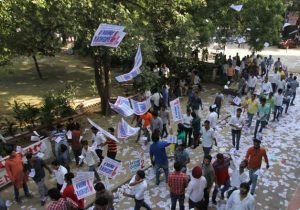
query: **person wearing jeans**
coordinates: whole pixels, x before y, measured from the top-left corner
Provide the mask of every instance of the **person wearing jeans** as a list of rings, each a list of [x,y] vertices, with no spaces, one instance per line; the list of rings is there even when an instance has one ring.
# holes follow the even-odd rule
[[[267,154],[265,149],[260,147],[261,141],[262,140],[256,139],[253,140],[254,145],[248,149],[246,155],[245,160],[247,161],[248,165],[249,173],[249,177],[250,179],[249,184],[251,184],[251,191],[250,191],[252,195],[254,194],[257,182],[258,176],[258,174],[256,172],[261,168],[262,160],[263,157],[266,163],[266,167],[267,169],[269,168],[269,164]]]
[[[168,142],[163,141],[159,141],[160,135],[160,131],[159,129],[155,129],[152,134],[152,138],[153,144],[151,144],[150,149],[150,157],[152,165],[155,167],[156,175],[156,185],[159,185],[160,179],[159,181],[160,173],[160,168],[162,168],[164,170],[166,182],[167,182],[168,178],[168,161],[167,157],[166,150],[165,148],[170,145]]]
[[[100,130],[99,132],[97,128],[93,126],[91,129],[92,133],[92,142],[94,147],[96,148],[95,151],[100,161],[99,165],[100,165],[103,159],[103,150],[102,146],[103,147],[106,140],[106,139]]]
[[[278,122],[279,120],[279,116],[281,112],[281,108],[283,104],[284,97],[282,93],[283,92],[282,89],[278,89],[278,94],[277,92],[274,96],[274,105],[275,103],[274,116],[273,121],[275,121],[275,118]]]
[[[171,210],[175,210],[177,201],[179,201],[179,208],[180,210],[184,210],[184,204],[185,194],[185,190],[188,184],[188,177],[185,173],[181,172],[182,167],[180,163],[175,161],[174,166],[175,171],[171,173],[170,174],[168,180],[168,185],[170,190],[171,204]]]
[[[223,201],[224,197],[224,192],[228,190],[230,186],[230,182],[229,169],[231,158],[225,157],[223,154],[219,153],[218,153],[216,157],[218,158],[213,162],[213,167],[215,171],[215,175],[216,177],[215,182],[215,187],[213,192],[212,199],[213,204],[216,204],[216,199],[219,187],[220,188],[223,184],[223,188],[221,188],[221,198]]]
[[[151,210],[150,206],[144,201],[144,194],[147,189],[147,183],[145,179],[145,172],[142,170],[138,170],[129,183],[129,187],[130,185],[132,187],[133,195],[129,194],[128,195],[125,191],[123,194],[128,197],[134,198],[135,202],[135,205],[134,210],[140,210],[142,206],[143,207],[148,210]]]
[[[259,132],[261,133],[263,129],[267,124],[267,119],[270,107],[266,105],[266,98],[262,98],[261,100],[261,104],[259,104],[258,109],[258,118],[256,122],[254,134],[254,138],[256,138],[257,133],[259,125],[260,125],[260,127]]]
[[[215,136],[215,131],[210,127],[210,123],[207,119],[204,123],[204,127],[205,128],[201,127],[201,133],[202,143],[204,154],[204,156],[210,155],[209,154],[212,148],[214,142],[217,147],[216,137]]]
[[[250,128],[252,123],[253,116],[257,113],[258,105],[258,101],[256,99],[256,95],[254,94],[252,94],[251,98],[246,101],[246,105],[245,108],[247,108],[248,123],[248,127]]]
[[[87,140],[82,140],[81,143],[83,147],[82,150],[81,159],[80,163],[82,164],[82,162],[86,163],[88,165],[89,169],[90,172],[94,172],[95,176],[98,182],[99,180],[100,182],[100,177],[99,177],[98,173],[95,168],[96,163],[95,158],[97,158],[98,157],[94,150],[91,148],[89,148]]]
[[[236,116],[232,116],[229,122],[229,124],[232,128],[232,143],[236,150],[239,150],[239,146],[241,135],[242,128],[244,124],[244,118],[241,116],[242,110],[243,109],[239,108],[237,110]]]

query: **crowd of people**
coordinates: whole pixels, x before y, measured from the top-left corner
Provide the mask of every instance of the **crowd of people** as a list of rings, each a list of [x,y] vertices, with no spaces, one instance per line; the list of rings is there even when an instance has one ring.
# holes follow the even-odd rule
[[[141,128],[136,141],[144,140],[146,145],[150,144],[149,149],[150,160],[155,172],[155,184],[159,185],[161,181],[160,177],[161,169],[164,173],[165,183],[169,186],[171,202],[171,210],[175,209],[178,200],[180,210],[184,209],[185,196],[187,195],[189,209],[203,210],[208,208],[210,200],[215,206],[218,200],[226,200],[226,210],[255,210],[255,190],[263,159],[269,169],[269,163],[266,149],[260,146],[263,140],[262,133],[270,121],[278,122],[283,114],[288,112],[289,106],[293,106],[299,84],[295,75],[287,73],[287,68],[281,63],[280,58],[274,63],[272,56],[262,58],[258,55],[247,56],[241,59],[238,54],[234,57],[226,59],[221,55],[224,60],[222,67],[227,78],[229,87],[238,82],[237,95],[242,101],[234,106],[234,110],[228,124],[231,128],[233,154],[218,153],[215,157],[211,156],[213,145],[217,146],[217,127],[220,119],[224,96],[221,92],[216,93],[215,100],[209,107],[209,115],[205,117],[201,116],[203,105],[200,95],[202,87],[198,71],[190,71],[187,78],[181,78],[175,85],[179,91],[170,92],[176,88],[168,86],[168,78],[171,73],[168,67],[164,63],[161,68],[155,67],[154,72],[158,72],[163,79],[164,83],[161,88],[155,88],[150,95],[147,91],[139,94],[138,100],[142,101],[150,97],[153,107],[143,115],[134,117],[137,126]],[[95,180],[96,201],[91,209],[114,209],[114,201],[113,194],[107,190],[102,182],[97,170],[104,158],[104,147],[108,147],[106,157],[116,160],[118,148],[117,142],[107,137],[95,127],[91,127],[92,139],[82,139],[82,130],[79,123],[70,118],[66,126],[58,124],[49,137],[54,140],[54,158],[50,167],[40,158],[30,153],[24,154],[17,152],[15,147],[11,145],[6,147],[6,152],[9,156],[5,164],[6,171],[14,187],[15,200],[20,203],[19,189],[23,188],[25,194],[28,198],[32,198],[27,185],[29,175],[37,185],[42,207],[46,205],[46,210],[53,210],[60,209],[64,210],[85,208],[84,199],[77,199],[72,182],[75,170],[85,164],[90,172],[94,172]],[[145,202],[144,195],[147,188],[146,171],[138,170],[129,183],[133,193],[124,192],[124,196],[134,198],[136,210],[142,208],[151,209],[150,205]],[[170,114],[168,110],[171,97],[187,96],[188,102],[181,122],[177,123],[177,133],[170,128],[171,124]],[[238,163],[234,156],[239,153],[242,132],[249,134],[253,131],[253,146],[249,147],[242,161]],[[186,148],[197,149],[201,144],[203,159],[202,163],[193,167],[189,173],[190,156]],[[48,190],[45,181],[46,174],[45,169],[55,177],[57,186]],[[176,135],[177,139],[176,143],[170,143],[165,140],[170,135]],[[71,152],[75,160],[76,167],[71,168]],[[108,127],[109,134],[114,135],[116,130],[112,127]],[[174,170],[170,171],[170,157],[174,162]],[[251,130],[253,118],[256,118],[255,128]],[[170,154],[165,150],[170,147]],[[26,156],[26,163],[21,159]],[[242,114],[247,112],[247,118]],[[51,201],[47,203],[47,196]]]

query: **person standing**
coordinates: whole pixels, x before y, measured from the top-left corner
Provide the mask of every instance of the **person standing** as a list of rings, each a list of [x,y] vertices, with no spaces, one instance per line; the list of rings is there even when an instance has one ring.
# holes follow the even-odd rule
[[[176,208],[177,199],[179,202],[179,208],[180,210],[184,210],[184,204],[185,194],[185,190],[188,184],[188,177],[185,173],[181,172],[181,168],[182,168],[181,164],[179,162],[175,162],[174,165],[174,167],[175,171],[170,173],[168,179],[168,185],[170,190],[171,204],[171,210],[175,210]]]
[[[247,82],[246,83],[248,87],[248,91],[252,94],[254,92],[257,82],[257,77],[251,72]]]
[[[270,107],[266,105],[266,98],[262,98],[261,101],[261,102],[258,106],[258,119],[256,121],[255,129],[254,134],[254,138],[256,138],[257,133],[259,125],[260,125],[259,133],[260,131],[260,134],[267,124],[267,121]]]
[[[63,144],[67,146],[68,146],[66,135],[67,131],[63,129],[63,125],[59,123],[56,126],[56,128],[51,134],[52,139],[55,139],[55,157],[58,158],[61,152],[60,149],[61,149],[61,145]],[[66,152],[68,153],[68,151]],[[68,156],[68,154],[66,155]]]
[[[61,190],[62,187],[64,183],[64,178],[65,174],[69,173],[68,172],[66,168],[59,164],[59,162],[57,160],[53,160],[51,164],[53,169],[53,173],[54,173],[57,184],[57,189],[60,190]]]
[[[92,128],[91,126],[92,136],[92,141],[94,148],[95,146],[95,151],[99,159],[100,160],[99,165],[101,164],[104,157],[103,156],[103,147],[106,140],[106,139],[102,133],[102,132],[97,129],[97,128],[93,126]]]
[[[216,107],[216,105],[213,105],[209,107],[209,110],[210,112],[207,119],[210,123],[210,125],[215,131],[217,123],[218,119],[218,115],[215,111]]]
[[[231,82],[233,77],[235,74],[235,70],[232,64],[233,63],[229,63],[229,65],[227,69],[227,78],[229,82]]]
[[[186,173],[187,167],[187,165],[190,161],[189,153],[186,151],[183,145],[184,144],[178,144],[176,149],[174,157],[175,157],[175,162],[179,162],[181,165],[181,171],[185,173]]]
[[[249,191],[250,187],[248,183],[241,183],[240,185],[240,189],[233,192],[229,198],[226,205],[226,210],[255,210],[255,200],[253,196],[254,195],[249,194]]]
[[[107,157],[111,158],[112,159],[116,160],[117,150],[117,142],[115,140],[108,138],[107,137],[107,141],[103,144],[106,145],[107,145]],[[109,130],[110,134],[114,135],[115,128],[111,127],[109,129],[108,127],[108,132]]]
[[[48,194],[51,200],[51,202],[47,205],[46,210],[62,210],[77,209],[78,207],[78,206],[74,201],[69,198],[65,199],[66,198],[62,198],[60,191],[56,188],[53,188],[48,191]]]
[[[197,210],[202,210],[204,207],[204,190],[205,190],[207,186],[207,182],[204,176],[202,176],[202,171],[200,166],[195,166],[192,170],[192,175],[191,180],[188,184],[187,190],[187,194],[189,197],[189,209],[195,208],[193,209]]]
[[[252,120],[254,116],[257,112],[258,106],[258,101],[256,100],[256,96],[254,93],[250,96],[252,97],[246,101],[245,108],[247,109],[248,123],[248,128],[250,128],[252,123]]]
[[[37,184],[39,193],[40,195],[41,202],[41,206],[44,206],[46,202],[48,191],[48,189],[44,182],[45,180],[45,172],[44,168],[45,168],[50,172],[48,173],[52,174],[52,172],[50,168],[44,163],[44,161],[36,157],[35,157],[30,153],[26,155],[26,158],[28,163],[26,164],[25,165],[26,172],[30,174],[35,183]]]
[[[158,111],[160,107],[160,102],[162,98],[161,92],[160,94],[157,88],[154,89],[154,94],[152,95],[150,100],[151,100],[153,107],[154,111]]]
[[[213,145],[213,141],[214,142],[216,147],[217,145],[217,140],[216,142],[215,131],[211,128],[210,127],[210,123],[207,119],[204,123],[204,127],[205,128],[201,127],[201,134],[200,134],[202,138],[202,144],[204,155],[204,156],[209,155]]]
[[[206,210],[208,207],[209,202],[209,198],[210,192],[215,180],[215,172],[213,167],[211,163],[212,157],[211,155],[206,155],[208,156],[204,156],[204,159],[202,165],[202,171],[203,175],[205,178],[207,182],[207,185],[204,191],[204,209]]]
[[[14,189],[14,193],[15,199],[17,203],[21,204],[21,200],[19,194],[19,190],[22,186],[26,197],[31,198],[32,196],[29,192],[29,190],[27,184],[28,178],[24,171],[24,167],[22,159],[22,155],[20,153],[16,153],[15,149],[11,147],[9,147],[6,152],[10,156],[6,159],[5,163],[5,167],[7,175],[11,181],[13,185]]]
[[[166,138],[168,135],[167,125],[170,126],[170,118],[169,113],[166,109],[166,106],[163,105],[162,104],[161,109],[159,113],[160,118],[162,119],[163,127],[162,131],[161,132],[161,138]]]
[[[96,153],[92,148],[88,146],[88,141],[86,140],[82,140],[81,142],[83,149],[82,147],[82,152],[81,157],[82,155],[82,161],[87,164],[87,166],[90,168],[88,169],[90,172],[94,172],[95,176],[98,182],[99,180],[100,182],[100,178],[97,171],[96,170],[95,165],[96,167],[96,163],[95,158],[97,158],[97,154]]]
[[[245,123],[244,118],[241,116],[242,110],[241,108],[238,108],[236,114],[236,116],[232,116],[229,122],[229,124],[232,128],[231,132],[232,134],[232,143],[236,150],[237,152],[239,149],[239,147],[241,135],[242,129]]]
[[[230,185],[230,181],[229,170],[230,162],[231,158],[226,157],[225,158],[223,154],[219,153],[217,155],[217,159],[214,161],[213,166],[215,173],[216,177],[215,182],[215,187],[213,191],[212,200],[213,204],[217,205],[216,199],[218,191],[219,188],[221,192],[221,198],[223,201],[224,197],[224,193],[229,189]],[[223,186],[222,188],[220,187]]]
[[[193,130],[191,126],[191,121],[192,123],[193,117],[191,115],[191,111],[188,107],[186,114],[183,115],[183,119],[182,122],[184,126],[185,134],[185,141],[187,146],[191,146],[192,144],[192,134]]]
[[[195,112],[197,115],[198,116],[200,117],[200,113],[199,111],[201,106],[201,110],[203,110],[202,101],[202,100],[199,95],[200,95],[199,92],[200,91],[195,91],[195,93],[193,93],[191,98],[189,106],[192,108],[193,112]]]
[[[282,66],[282,64],[279,57],[278,59],[274,64],[274,70],[276,71],[277,70],[278,72],[279,68],[283,67]]]
[[[160,129],[159,130],[161,133],[163,129],[163,123],[161,118],[159,117],[158,113],[159,112],[155,110],[152,115],[153,115],[153,117],[151,121],[150,128],[152,132],[156,129]]]
[[[287,114],[288,109],[290,105],[291,100],[293,96],[293,91],[290,86],[290,83],[289,85],[288,83],[287,88],[284,92],[284,96],[283,103],[285,106],[285,114]],[[283,112],[283,110],[280,111]]]
[[[80,142],[81,134],[80,127],[78,123],[74,125],[75,126],[71,128],[74,130],[71,130],[72,134],[72,138],[69,141],[71,145],[71,146],[75,159],[76,164],[78,167],[79,163],[79,157],[81,154],[82,146]]]
[[[177,128],[177,133],[178,131],[177,136],[177,145],[183,145],[184,147],[186,146],[186,142],[185,140],[186,134],[184,129],[184,125],[182,123],[178,123]]]
[[[142,170],[138,170],[129,183],[129,186],[131,186],[133,191],[133,195],[128,194],[124,192],[123,194],[128,197],[131,197],[135,199],[135,205],[134,210],[140,210],[142,206],[143,207],[148,210],[151,210],[150,206],[144,201],[144,196],[145,192],[147,189],[147,183],[145,179],[145,172]]]
[[[278,94],[277,92],[274,96],[274,106],[275,104],[274,112],[274,116],[273,121],[275,121],[275,118],[278,122],[279,120],[279,116],[281,112],[281,107],[282,109],[284,97],[282,93],[283,92],[282,89],[278,89]]]
[[[214,103],[216,106],[216,111],[218,115],[218,119],[220,115],[220,111],[222,106],[222,102],[224,99],[224,95],[220,92],[219,91],[216,95]]]
[[[293,81],[292,80],[289,84],[293,92],[293,96],[291,100],[291,106],[294,106],[295,105],[294,102],[296,95],[296,91],[299,86],[299,81],[298,83],[297,78],[298,77],[294,76]]]
[[[200,137],[201,121],[197,114],[193,111],[191,114],[192,118],[193,118],[191,122],[191,124],[193,132],[193,144],[192,148],[194,149],[198,146],[199,146]]]
[[[94,188],[96,192],[96,201],[99,197],[103,197],[107,198],[108,202],[108,207],[110,210],[114,210],[113,201],[114,198],[113,193],[106,189],[104,184],[102,182],[98,182],[94,187]]]
[[[76,194],[75,193],[74,187],[72,183],[72,179],[74,178],[74,174],[72,173],[67,173],[65,176],[65,181],[67,185],[66,186],[62,193],[62,197],[68,199],[66,198],[70,198],[73,201],[78,205],[78,210],[83,210],[84,208],[84,199],[78,199]]]
[[[249,184],[251,184],[251,193],[253,196],[256,186],[258,177],[259,176],[255,173],[261,168],[262,160],[263,157],[266,163],[266,167],[268,170],[269,166],[269,163],[266,151],[265,149],[260,147],[261,141],[258,139],[254,139],[253,144],[254,142],[254,145],[248,149],[246,154],[245,159],[247,162],[249,171],[249,175],[250,179]]]
[[[268,77],[265,77],[264,81],[261,86],[261,90],[262,90],[261,94],[262,96],[266,96],[271,92],[273,92],[273,89],[271,84],[268,80]]]
[[[160,138],[160,134],[159,130],[154,130],[154,132],[152,134],[152,139],[153,143],[150,147],[150,157],[152,165],[153,166],[155,167],[156,175],[156,185],[159,185],[160,181],[159,179],[160,175],[160,169],[162,168],[164,170],[166,182],[167,182],[168,179],[169,167],[167,156],[165,148],[170,145],[170,144],[164,141],[160,141],[159,138]]]
[[[141,122],[142,126],[142,130],[144,135],[147,139],[147,142],[150,142],[150,131],[149,133],[151,122],[153,117],[151,113],[149,111],[144,114],[140,116],[138,123]]]

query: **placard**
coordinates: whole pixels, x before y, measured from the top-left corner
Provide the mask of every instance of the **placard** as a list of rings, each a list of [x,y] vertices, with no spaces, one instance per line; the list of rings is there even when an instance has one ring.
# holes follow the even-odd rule
[[[114,47],[114,48],[118,47],[122,40],[126,34],[124,31],[123,33],[123,31],[125,27],[123,26],[114,25],[108,24],[100,24],[92,39],[91,46],[101,46]]]
[[[131,173],[135,173],[136,172],[142,168],[141,165],[142,165],[141,163],[141,159],[134,159],[136,160],[129,161],[129,168],[131,172]]]
[[[174,122],[179,121],[183,119],[183,115],[182,112],[179,98],[174,99],[176,100],[170,101],[170,106],[173,119]]]
[[[112,178],[116,176],[121,164],[121,163],[117,161],[107,157],[105,157],[102,162],[98,169],[99,173],[110,178]]]
[[[72,179],[72,184],[74,188],[74,191],[78,199],[79,200],[87,197],[91,195],[95,194],[95,191],[93,186],[94,174],[88,176],[84,174],[78,176],[78,175]]]
[[[137,134],[140,129],[140,127],[135,127],[137,128],[131,127],[122,117],[121,122],[118,123],[118,135],[117,133],[118,138],[127,139],[127,138],[136,134]]]

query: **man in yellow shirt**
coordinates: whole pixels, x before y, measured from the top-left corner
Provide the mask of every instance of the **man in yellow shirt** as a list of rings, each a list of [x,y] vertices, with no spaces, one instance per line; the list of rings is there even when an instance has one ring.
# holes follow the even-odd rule
[[[257,113],[258,109],[258,100],[256,99],[256,95],[254,94],[252,94],[251,98],[247,100],[245,105],[247,110],[248,122],[248,126],[250,129],[252,121],[254,115]]]

